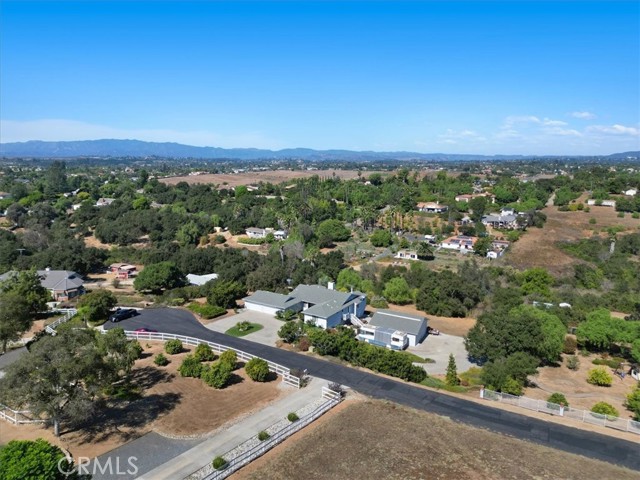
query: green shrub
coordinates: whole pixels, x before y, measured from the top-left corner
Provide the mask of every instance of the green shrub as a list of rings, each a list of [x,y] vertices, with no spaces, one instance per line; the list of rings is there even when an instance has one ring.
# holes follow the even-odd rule
[[[297,322],[291,321],[287,321],[278,331],[278,336],[286,343],[295,343],[298,339],[302,331],[301,325]]]
[[[615,369],[619,368],[620,364],[624,362],[624,359],[617,358],[613,357],[615,358],[597,358],[591,361],[595,365],[602,365],[607,366],[613,369]]]
[[[293,412],[292,412],[287,415],[287,419],[291,422],[295,422],[295,421],[299,420],[299,418],[297,414]]]
[[[640,213],[636,212],[632,213],[632,218],[635,219],[639,219],[640,217]]]
[[[374,308],[388,308],[388,304],[385,298],[380,296],[375,296],[371,299],[370,305]]]
[[[481,377],[482,369],[478,367],[471,367],[466,371],[459,374],[460,379],[463,386],[477,386],[483,384]]]
[[[631,393],[627,395],[625,402],[625,407],[629,410],[634,413],[634,420],[640,421],[640,383],[636,387]]]
[[[566,336],[564,340],[563,351],[563,353],[571,355],[575,354],[575,353],[577,349],[577,341],[575,337],[571,336]]]
[[[160,353],[154,357],[154,361],[155,365],[160,366],[165,366],[169,364],[170,362],[167,357],[164,354]]]
[[[268,379],[269,373],[269,369],[268,364],[265,360],[258,358],[252,358],[245,366],[245,370],[247,374],[252,380],[260,382],[264,382]]]
[[[589,224],[592,224],[593,225],[597,223],[597,222],[596,218],[593,218],[593,217],[589,219]]]
[[[175,340],[170,340],[166,342],[164,348],[165,348],[165,352],[169,354],[178,354],[182,352],[183,350],[183,345],[181,341],[177,339],[173,339]]]
[[[587,382],[594,385],[601,386],[611,386],[613,378],[604,368],[599,367],[590,370],[587,375]]]
[[[237,238],[237,243],[243,244],[254,245],[261,245],[267,242],[265,238],[252,238],[244,236],[242,236]]]
[[[604,402],[598,402],[591,408],[591,412],[609,416],[614,417],[618,417],[619,413],[617,409],[608,403]]]
[[[207,361],[212,361],[215,359],[215,355],[211,347],[207,344],[202,343],[197,345],[194,354],[195,358],[200,362]]]
[[[222,470],[227,467],[228,463],[223,457],[219,456],[218,456],[213,459],[212,463],[212,467],[216,470]]]
[[[178,369],[179,372],[182,377],[190,377],[199,378],[201,375],[203,365],[192,355],[187,355]]]
[[[565,396],[561,393],[556,392],[552,394],[547,398],[547,402],[560,405],[561,403],[565,406],[569,406],[568,402]]]
[[[502,392],[505,393],[517,396],[521,396],[523,393],[523,387],[522,383],[515,379],[510,376],[505,382],[501,389]]]
[[[579,359],[576,355],[572,355],[568,357],[567,358],[567,368],[574,370],[574,371],[579,369],[580,363]]]
[[[215,318],[226,313],[226,309],[222,307],[216,305],[206,304],[201,304],[197,302],[191,302],[187,308],[201,317],[205,319],[210,319]]]
[[[261,441],[264,441],[270,438],[270,435],[265,431],[260,431],[258,435],[258,439]]]
[[[230,366],[233,371],[236,367],[237,361],[237,353],[233,350],[227,350],[221,354],[219,360],[221,363],[225,363]]]
[[[211,387],[218,389],[224,388],[227,384],[232,374],[232,368],[228,363],[224,363],[219,361],[211,365],[203,365],[201,371],[200,378]]]
[[[625,215],[624,212],[618,212],[617,217],[622,218],[624,218]]]

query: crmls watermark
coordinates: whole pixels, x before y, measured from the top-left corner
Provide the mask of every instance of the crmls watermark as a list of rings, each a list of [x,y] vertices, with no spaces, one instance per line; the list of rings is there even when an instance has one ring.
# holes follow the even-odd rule
[[[70,465],[67,458],[61,458],[58,462],[58,468],[59,472],[65,475],[77,474],[80,475],[94,475],[98,474],[114,476],[121,475],[129,475],[133,476],[137,475],[139,469],[136,463],[139,458],[132,456],[122,461],[120,457],[109,457],[103,460],[97,458],[93,459],[86,457],[78,457],[76,464]]]

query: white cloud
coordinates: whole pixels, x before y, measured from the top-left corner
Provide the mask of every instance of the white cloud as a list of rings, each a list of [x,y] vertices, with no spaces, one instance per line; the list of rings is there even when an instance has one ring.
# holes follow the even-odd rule
[[[587,127],[586,131],[590,132],[611,135],[638,136],[640,136],[640,129],[635,127],[626,126],[618,124],[615,124],[610,126],[604,125],[594,125]]]
[[[528,124],[548,126],[565,126],[568,124],[563,121],[546,118],[540,119],[539,117],[531,115],[525,116],[509,116],[505,119],[503,127],[508,129],[514,125],[519,124]]]
[[[570,116],[580,119],[589,120],[597,118],[597,115],[591,112],[587,111],[576,111],[570,113]]]
[[[197,146],[213,146],[226,148],[247,147],[276,149],[284,147],[278,142],[269,138],[260,132],[251,132],[223,135],[208,130],[186,131],[181,131],[169,129],[122,129],[109,126],[92,124],[73,120],[55,119],[43,119],[31,121],[0,120],[0,138],[3,143],[16,142],[22,142],[32,140],[55,141],[92,140],[103,139],[132,139],[156,142],[174,142]]]
[[[542,131],[547,134],[551,135],[566,136],[572,136],[581,137],[583,134],[577,130],[573,129],[569,129],[557,127],[551,127],[549,128],[544,128]]]

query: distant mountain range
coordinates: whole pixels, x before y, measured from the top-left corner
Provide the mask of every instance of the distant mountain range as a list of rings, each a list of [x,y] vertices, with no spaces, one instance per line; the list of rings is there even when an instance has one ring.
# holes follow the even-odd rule
[[[129,140],[104,139],[98,140],[53,142],[49,141],[32,141],[13,143],[0,143],[0,157],[63,158],[86,157],[146,157],[208,159],[267,160],[282,159],[352,161],[382,160],[437,160],[441,161],[480,160],[500,160],[534,158],[536,156],[507,155],[482,155],[404,152],[385,152],[338,150],[316,150],[304,148],[283,149],[278,151],[250,148],[238,148],[228,149],[216,147],[200,147],[174,143],[164,143]],[[640,157],[640,152],[627,152],[610,155],[610,158]]]

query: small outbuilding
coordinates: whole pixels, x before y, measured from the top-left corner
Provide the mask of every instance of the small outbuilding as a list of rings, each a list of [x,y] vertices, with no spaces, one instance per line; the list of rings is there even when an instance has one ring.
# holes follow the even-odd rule
[[[426,336],[428,323],[426,317],[390,310],[378,310],[371,318],[369,325],[391,329],[395,332],[396,331],[404,332],[406,334],[409,346],[415,346],[422,342]]]

